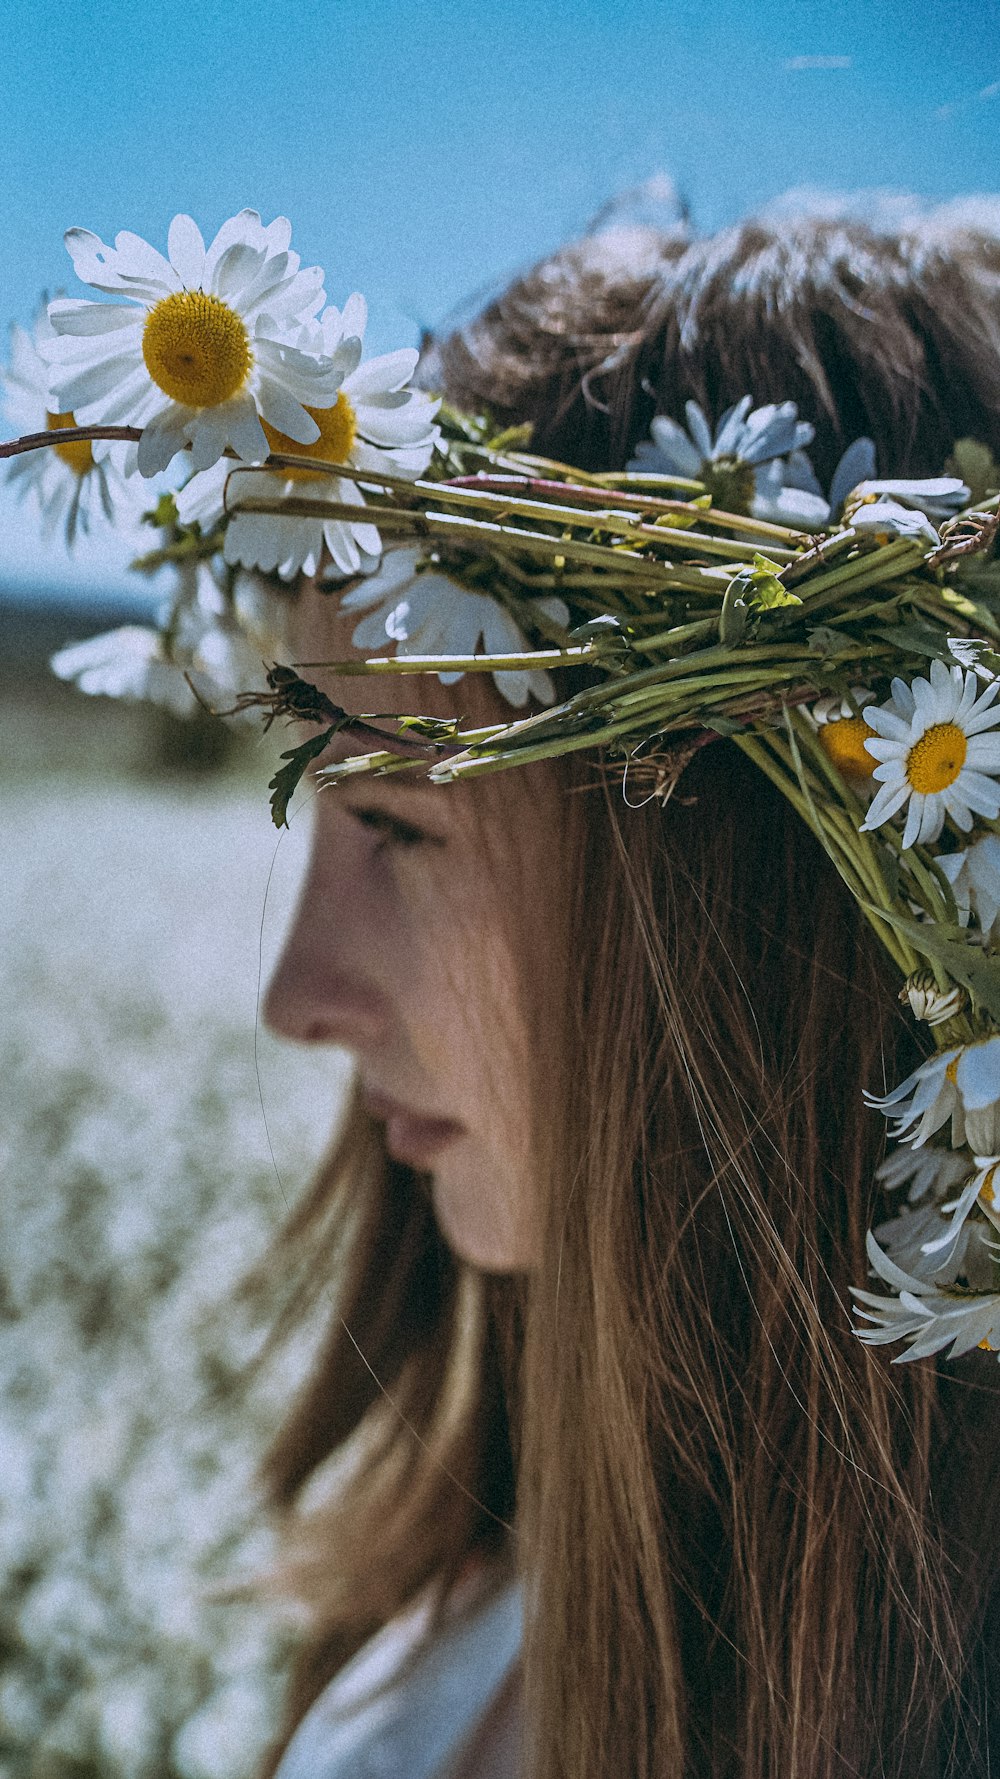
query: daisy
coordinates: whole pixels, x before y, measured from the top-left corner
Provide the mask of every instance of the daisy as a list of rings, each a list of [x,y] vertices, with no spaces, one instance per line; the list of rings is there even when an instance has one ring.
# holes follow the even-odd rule
[[[127,701],[150,701],[178,716],[193,716],[198,704],[179,667],[167,654],[164,639],[159,630],[150,626],[128,625],[63,647],[51,659],[51,668],[59,678],[73,683],[83,693],[123,699]]]
[[[899,1267],[919,1277],[941,1285],[952,1283],[961,1276],[973,1290],[989,1290],[995,1281],[994,1261],[989,1226],[981,1219],[963,1214],[955,1227],[949,1222],[942,1231],[943,1210],[935,1205],[925,1205],[905,1212],[874,1230],[876,1239]]]
[[[169,636],[152,626],[128,625],[64,647],[50,660],[53,671],[85,693],[154,703],[178,716],[193,716],[198,708],[198,700],[184,673],[188,673],[203,701],[211,704],[263,683],[262,649],[241,628],[240,611],[232,608],[208,568],[202,563],[196,570],[192,593],[173,615]]]
[[[914,507],[930,518],[944,519],[959,511],[971,501],[971,491],[967,484],[958,477],[943,477],[924,479],[886,479],[876,478],[873,470],[870,477],[858,477],[850,490],[855,498],[864,503],[874,497],[887,497],[895,502]]]
[[[951,884],[960,920],[965,925],[971,913],[975,915],[980,929],[987,939],[994,940],[1000,911],[1000,838],[989,832],[967,848],[950,854],[939,855],[935,862]]]
[[[354,647],[367,652],[395,642],[397,655],[467,656],[478,652],[482,643],[485,654],[505,655],[526,653],[529,645],[512,617],[494,598],[469,590],[426,562],[418,548],[400,548],[387,553],[379,573],[346,593],[340,603],[345,610],[366,612],[353,632]],[[510,705],[523,708],[530,696],[540,703],[552,703],[555,694],[549,674],[541,670],[499,670],[492,675],[499,690]],[[563,627],[569,622],[568,607],[558,598],[525,601],[528,610],[536,609]],[[442,684],[453,684],[462,677],[462,671],[438,673]]]
[[[208,248],[192,218],[178,214],[169,227],[167,258],[135,234],[120,232],[112,249],[87,229],[70,229],[64,238],[78,276],[93,287],[125,301],[58,300],[48,306],[55,337],[45,350],[59,407],[74,410],[80,422],[128,423],[143,427],[134,462],[144,477],[162,471],[179,450],[190,444],[194,469],[206,469],[229,448],[248,462],[262,458],[268,450],[262,419],[299,444],[314,444],[320,433],[305,404],[323,407],[336,400],[345,360],[320,357],[295,345],[295,335],[323,304],[321,269],[300,269],[299,256],[289,250],[290,224],[281,217],[265,228],[257,212],[244,211],[224,224]]]
[[[309,409],[321,436],[306,449],[264,422],[269,449],[339,462],[373,473],[416,478],[427,468],[440,432],[433,421],[439,403],[409,385],[419,354],[408,348],[360,363],[367,316],[365,300],[355,293],[341,312],[330,306],[312,331],[302,334],[312,350],[345,363],[345,376],[333,407]],[[225,560],[276,574],[286,580],[318,573],[325,547],[339,576],[373,572],[381,554],[381,536],[369,520],[317,519],[234,511],[226,528]],[[353,480],[292,469],[251,476],[233,474],[227,496],[231,508],[248,495],[273,498],[295,493],[364,507],[364,495]],[[198,520],[203,530],[221,521],[226,465],[189,482],[177,503],[182,521]]]
[[[909,1343],[909,1351],[898,1355],[896,1363],[928,1356],[948,1347],[953,1358],[980,1346],[994,1351],[1000,1344],[1000,1294],[948,1291],[897,1266],[869,1234],[867,1246],[873,1270],[899,1296],[887,1297],[851,1286],[861,1319],[873,1326],[857,1328],[858,1337],[868,1344],[884,1344],[901,1338]]]
[[[932,970],[921,970],[908,977],[899,993],[899,1002],[909,1005],[914,1017],[933,1026],[942,1025],[964,1011],[968,1005],[968,995],[963,986],[957,984],[941,989]]]
[[[876,541],[883,542],[896,537],[926,542],[934,546],[941,544],[939,533],[923,511],[909,507],[884,495],[880,495],[851,510],[847,522],[855,532],[874,535]]]
[[[955,1199],[940,1206],[939,1217],[948,1219],[943,1229],[936,1230],[923,1242],[922,1251],[932,1262],[939,1261],[941,1266],[947,1266],[954,1260],[957,1246],[966,1244],[965,1232],[969,1216],[978,1203],[989,1207],[991,1217],[995,1215],[994,1183],[1000,1163],[1000,1158],[993,1156],[986,1157],[976,1155],[974,1170]]]
[[[946,814],[961,831],[969,831],[975,814],[994,819],[1000,811],[1000,792],[994,779],[1000,774],[1000,737],[985,732],[1000,723],[1000,709],[992,708],[1000,688],[1000,680],[994,680],[980,692],[976,673],[935,660],[931,662],[929,680],[919,676],[909,685],[899,678],[892,680],[892,698],[882,706],[867,706],[862,713],[865,722],[877,733],[863,744],[879,763],[872,776],[881,783],[860,831],[874,831],[908,804],[902,847],[931,843],[940,837]]]
[[[688,431],[667,416],[657,416],[651,423],[652,440],[640,442],[628,470],[681,476],[702,481],[718,507],[784,523],[817,527],[825,524],[830,514],[803,449],[814,437],[814,427],[799,420],[796,403],[767,404],[754,410],[749,394],[722,415],[714,435],[703,410],[694,400],[686,403]]]
[[[952,1147],[958,1149],[967,1145],[978,1155],[1000,1154],[1000,1035],[940,1052],[923,1063],[899,1086],[883,1097],[865,1093],[866,1102],[895,1123],[890,1132],[895,1139],[920,1147],[950,1119]]]
[[[944,1197],[968,1175],[968,1159],[949,1149],[933,1148],[916,1149],[904,1143],[882,1162],[877,1171],[877,1177],[886,1190],[893,1191],[904,1185],[908,1186],[907,1200],[912,1206],[930,1194],[937,1200]]]
[[[89,441],[77,441],[13,457],[6,465],[6,476],[23,497],[29,495],[38,503],[43,537],[47,539],[62,527],[67,545],[72,547],[78,531],[86,535],[95,517],[111,523],[123,508],[133,508],[132,517],[138,518],[138,508],[116,460],[109,456],[97,457]],[[71,411],[54,412],[49,405],[49,371],[40,351],[54,336],[44,305],[36,316],[32,335],[16,325],[12,328],[11,363],[0,375],[4,417],[19,435],[76,426],[77,418]]]
[[[876,733],[858,712],[870,701],[872,694],[868,688],[857,686],[851,688],[851,697],[835,693],[823,696],[810,706],[803,706],[803,712],[816,733],[822,749],[841,774],[853,782],[855,790],[875,791],[872,782],[875,763],[864,745]]]

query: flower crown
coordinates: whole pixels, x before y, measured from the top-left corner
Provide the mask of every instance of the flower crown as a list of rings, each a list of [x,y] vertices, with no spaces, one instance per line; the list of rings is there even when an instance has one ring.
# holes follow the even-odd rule
[[[157,627],[132,626],[60,651],[54,670],[89,692],[156,699],[183,713],[204,705],[303,721],[315,732],[286,753],[270,788],[277,825],[304,770],[339,732],[355,752],[318,773],[327,787],[350,775],[421,771],[440,785],[585,748],[619,764],[630,795],[665,801],[704,735],[726,736],[784,793],[814,833],[901,972],[900,998],[930,1031],[935,1053],[890,1092],[865,1096],[888,1119],[894,1147],[878,1176],[907,1206],[867,1238],[872,1270],[888,1291],[854,1290],[862,1340],[906,1343],[899,1358],[1000,1348],[1000,568],[1000,473],[983,445],[959,440],[947,474],[927,481],[880,481],[870,440],[850,446],[824,496],[806,452],[814,433],[790,402],[755,407],[747,395],[716,424],[688,402],[685,425],[661,415],[625,472],[592,475],[530,454],[528,428],[496,433],[487,417],[461,415],[412,386],[415,350],[364,359],[364,299],[327,307],[320,268],[302,269],[287,224],[246,211],[226,222],[208,248],[190,217],[173,219],[166,258],[134,234],[119,234],[113,249],[80,228],[65,237],[77,274],[113,301],[58,299],[39,315],[33,337],[16,328],[5,386],[8,418],[23,435],[0,449],[48,525],[74,532],[140,509],[135,490],[180,461],[193,473],[160,493],[146,516],[163,534],[141,567],[176,566],[176,589]],[[352,641],[368,658],[329,666],[372,678],[374,710],[350,717],[286,661],[288,597],[300,575],[312,576],[358,619]],[[377,711],[379,675],[491,673],[513,715],[489,726]]]

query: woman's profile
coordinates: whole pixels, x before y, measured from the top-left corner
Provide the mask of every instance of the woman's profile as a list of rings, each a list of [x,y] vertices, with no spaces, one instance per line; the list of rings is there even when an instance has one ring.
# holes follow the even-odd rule
[[[986,1779],[1000,1755],[1000,1562],[990,1509],[998,1458],[1000,1158],[1000,234],[993,211],[960,204],[896,232],[844,219],[755,220],[707,239],[622,225],[585,236],[518,279],[463,326],[415,350],[364,359],[365,301],[325,307],[321,268],[301,268],[287,221],[241,211],[206,245],[192,217],[174,217],[165,257],[136,235],[66,234],[77,273],[114,303],[56,298],[18,359],[42,418],[6,455],[62,453],[78,499],[103,444],[128,445],[123,470],[152,478],[183,453],[194,474],[156,507],[181,590],[160,631],[131,627],[62,652],[55,669],[90,691],[151,695],[301,720],[270,788],[278,825],[302,773],[311,774],[311,851],[300,900],[263,1008],[277,1034],[352,1054],[355,1086],[332,1151],[265,1261],[286,1292],[274,1344],[327,1318],[311,1376],[288,1407],[263,1471],[283,1550],[273,1581],[305,1611],[272,1779]]]
[[[985,1778],[1000,1752],[996,1546],[990,1510],[998,1441],[994,1372],[988,1360],[894,1367],[850,1330],[849,1286],[861,1280],[884,1129],[855,1093],[905,1076],[921,1056],[886,959],[814,837],[773,787],[721,736],[696,750],[667,800],[578,754],[470,783],[445,797],[419,775],[348,781],[316,799],[312,860],[297,917],[268,996],[267,1017],[292,1040],[345,1045],[358,1059],[358,1098],[331,1163],[285,1232],[277,1262],[307,1266],[316,1291],[338,1282],[327,1344],[269,1459],[268,1480],[287,1527],[287,1573],[314,1613],[292,1688],[280,1779],[383,1773],[426,1779],[655,1779]],[[850,223],[752,224],[705,242],[618,230],[557,253],[426,355],[424,381],[459,407],[533,425],[532,449],[590,472],[623,466],[658,415],[791,400],[816,431],[811,456],[824,488],[851,441],[868,436],[883,477],[937,472],[962,436],[1000,453],[1000,252],[986,232],[893,238]],[[350,655],[349,615],[308,587],[296,613],[298,657],[311,663]],[[441,715],[488,722],[498,695],[470,676],[424,700]],[[313,674],[349,712],[372,708],[369,685]],[[379,683],[381,710],[412,709],[412,692],[399,680]]]

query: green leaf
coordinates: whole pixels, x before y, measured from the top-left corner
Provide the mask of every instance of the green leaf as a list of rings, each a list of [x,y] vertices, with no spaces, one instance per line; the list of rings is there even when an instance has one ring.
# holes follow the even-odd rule
[[[811,629],[807,634],[807,646],[810,652],[824,659],[836,659],[853,653],[856,646],[851,636],[828,626],[819,625]]]
[[[534,427],[532,421],[508,427],[487,439],[485,447],[488,451],[499,453],[526,448],[530,445]]]
[[[967,989],[976,1005],[1000,1022],[1000,959],[989,957],[967,937],[964,929],[930,921],[920,922],[906,917],[894,910],[887,910],[868,903],[869,910],[901,933],[920,954],[942,965],[951,979]]]
[[[953,450],[944,467],[944,474],[959,477],[969,485],[972,505],[976,505],[989,495],[1000,490],[1000,468],[994,460],[990,448],[973,437],[964,437],[955,442]]]
[[[161,528],[173,528],[179,523],[179,517],[175,497],[171,491],[160,494],[154,507],[142,514],[142,522]]]
[[[740,572],[727,587],[719,617],[719,641],[725,647],[736,647],[746,639],[750,628],[751,612],[745,596],[748,586],[748,576]]]
[[[870,634],[906,653],[922,655],[941,660],[950,665],[954,665],[946,632],[914,620],[901,622],[888,628],[873,628]]]
[[[289,764],[279,768],[268,787],[272,794],[270,801],[271,814],[274,825],[279,828],[288,826],[287,813],[289,802],[299,782],[312,760],[324,751],[333,736],[342,725],[337,723],[293,749],[285,752],[280,757]]]
[[[786,588],[780,579],[781,566],[762,554],[755,553],[752,567],[740,571],[728,585],[720,614],[719,637],[723,646],[737,646],[751,634],[755,615],[764,611],[803,604],[800,597]]]
[[[397,720],[397,725],[400,730],[412,732],[436,741],[452,741],[457,737],[459,724],[457,719],[437,719],[416,715],[411,716],[400,716]]]
[[[772,574],[753,576],[753,589],[750,602],[752,608],[762,610],[802,605],[802,598],[785,587],[782,582]]]

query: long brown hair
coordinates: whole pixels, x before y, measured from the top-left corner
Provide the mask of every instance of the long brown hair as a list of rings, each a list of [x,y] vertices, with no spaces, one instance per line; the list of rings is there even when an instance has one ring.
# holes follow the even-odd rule
[[[848,1779],[967,1779],[987,1772],[996,1557],[987,1505],[999,1444],[989,1359],[894,1367],[851,1334],[848,1284],[863,1281],[882,1122],[862,1105],[861,1088],[899,1079],[916,1057],[886,959],[810,834],[731,742],[719,740],[699,752],[668,805],[626,806],[619,775],[564,765],[563,900],[550,912],[562,986],[544,1080],[548,1114],[537,1183],[547,1223],[537,1271],[525,1281],[484,1278],[456,1260],[439,1237],[421,1179],[387,1161],[373,1132],[355,1119],[336,1159],[287,1230],[280,1252],[320,1289],[338,1279],[332,1331],[269,1463],[272,1494],[290,1518],[290,1564],[315,1613],[293,1688],[291,1723],[360,1642],[430,1581],[442,1596],[474,1553],[500,1569],[510,1559],[512,1526],[529,1591],[526,1673],[530,1779]],[[645,388],[670,377],[662,341],[680,339],[679,252],[672,243],[651,265],[607,275],[618,295],[599,300],[592,246],[574,284],[572,252],[539,271],[436,357],[459,397],[488,384],[505,413],[554,416],[539,445],[580,461],[620,461],[647,422]],[[882,427],[883,468],[900,468],[919,403]],[[886,385],[896,321],[917,299],[901,277],[881,360]],[[877,328],[831,387],[862,387]],[[983,269],[964,267],[982,311],[997,334]],[[503,401],[509,365],[520,365],[517,400]],[[985,402],[1000,351],[978,379]],[[756,397],[797,394],[770,381]],[[730,364],[744,350],[733,321]],[[724,395],[744,393],[741,368]],[[551,326],[556,289],[564,327]]]

